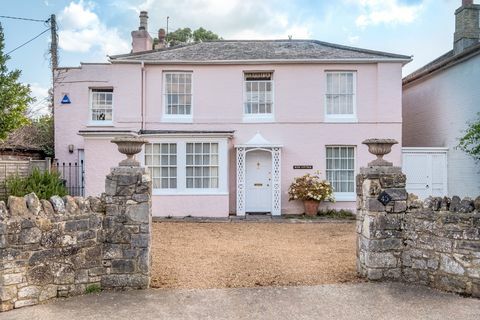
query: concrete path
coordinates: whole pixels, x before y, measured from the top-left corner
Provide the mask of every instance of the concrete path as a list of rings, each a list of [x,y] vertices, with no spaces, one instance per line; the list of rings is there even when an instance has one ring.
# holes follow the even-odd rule
[[[57,320],[92,319],[220,319],[377,319],[456,319],[480,319],[480,300],[435,291],[427,288],[388,283],[362,283],[358,284],[328,285],[306,287],[277,287],[193,290],[155,290],[120,292],[108,292],[61,300],[38,306],[24,308],[0,314],[0,319],[16,320],[21,319],[53,319]]]

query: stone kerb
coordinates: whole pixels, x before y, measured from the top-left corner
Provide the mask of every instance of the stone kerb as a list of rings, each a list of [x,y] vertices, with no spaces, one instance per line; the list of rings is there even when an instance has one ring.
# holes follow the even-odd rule
[[[88,198],[66,196],[62,198],[55,196],[49,200],[39,200],[34,193],[21,197],[9,196],[7,204],[0,200],[0,311],[6,311],[15,308],[36,304],[55,297],[61,297],[85,293],[87,287],[94,285],[100,286],[101,275],[105,272],[100,260],[102,235],[103,208],[101,199],[92,197]]]
[[[106,180],[105,192],[106,214],[104,222],[105,240],[103,247],[103,264],[106,269],[106,273],[102,278],[102,288],[113,288],[118,289],[133,288],[137,289],[148,288],[150,283],[151,241],[151,180],[145,169],[138,167],[118,167],[112,169]]]

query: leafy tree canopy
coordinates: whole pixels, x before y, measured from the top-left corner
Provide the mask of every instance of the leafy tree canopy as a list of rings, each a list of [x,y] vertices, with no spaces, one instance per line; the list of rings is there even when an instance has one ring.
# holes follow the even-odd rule
[[[205,29],[201,27],[193,31],[189,28],[180,28],[174,31],[169,33],[166,38],[166,42],[171,46],[188,43],[208,41],[221,39],[221,37],[209,30]]]
[[[475,160],[480,161],[480,112],[477,115],[477,120],[469,124],[468,128],[466,129],[465,134],[460,140],[458,147],[461,150],[472,156]]]
[[[29,121],[26,115],[29,103],[33,102],[34,98],[30,97],[30,89],[28,85],[25,85],[18,81],[22,71],[18,70],[9,71],[6,65],[6,63],[10,57],[4,53],[4,35],[2,27],[0,23],[0,140],[4,140],[10,132],[23,125],[28,123]]]

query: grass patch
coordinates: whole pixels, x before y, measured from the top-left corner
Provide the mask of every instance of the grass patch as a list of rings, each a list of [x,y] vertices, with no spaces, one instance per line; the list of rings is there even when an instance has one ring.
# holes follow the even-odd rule
[[[325,218],[338,219],[355,220],[356,216],[351,212],[353,211],[341,209],[341,210],[328,209],[326,210],[322,210],[318,212],[317,217]]]
[[[97,293],[101,292],[101,286],[98,284],[92,284],[88,286],[87,286],[85,290],[85,292],[86,294]]]

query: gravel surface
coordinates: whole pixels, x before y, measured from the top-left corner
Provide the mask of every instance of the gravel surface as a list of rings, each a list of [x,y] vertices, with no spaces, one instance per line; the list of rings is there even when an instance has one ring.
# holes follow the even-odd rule
[[[162,222],[153,224],[153,257],[152,286],[158,288],[215,288],[269,286],[313,285],[357,281],[355,268],[355,223],[320,223],[316,224],[264,223],[176,223]]]

